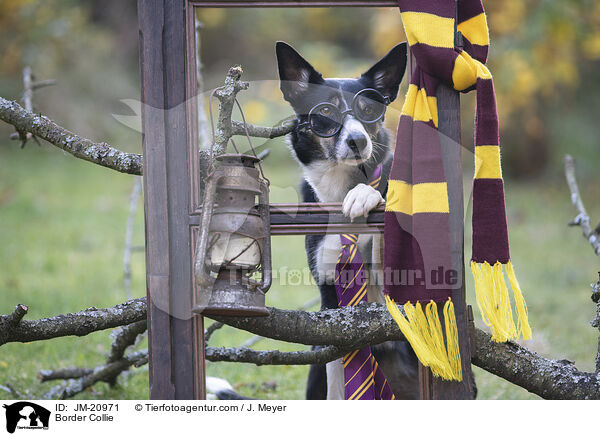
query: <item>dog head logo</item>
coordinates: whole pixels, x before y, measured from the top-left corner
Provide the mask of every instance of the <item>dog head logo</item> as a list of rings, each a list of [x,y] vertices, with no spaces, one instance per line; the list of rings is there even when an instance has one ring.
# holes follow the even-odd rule
[[[31,402],[21,401],[23,402],[17,402],[10,405],[4,405],[6,417],[6,428],[9,433],[14,433],[17,427],[31,429],[47,429],[49,425],[50,414],[51,412],[43,407]]]

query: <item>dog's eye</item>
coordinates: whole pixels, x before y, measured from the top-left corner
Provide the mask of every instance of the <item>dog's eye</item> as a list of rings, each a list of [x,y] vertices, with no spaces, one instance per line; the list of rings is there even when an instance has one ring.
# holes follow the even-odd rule
[[[371,115],[374,113],[374,109],[372,105],[366,105],[362,110],[362,112],[366,115]]]
[[[327,116],[331,115],[332,111],[330,107],[326,106],[322,107],[319,111],[321,115]]]

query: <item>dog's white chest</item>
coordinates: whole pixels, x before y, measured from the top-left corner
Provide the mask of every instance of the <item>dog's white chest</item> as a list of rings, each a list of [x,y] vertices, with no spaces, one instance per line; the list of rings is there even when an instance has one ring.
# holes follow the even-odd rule
[[[307,180],[314,190],[321,202],[342,202],[348,192],[351,182],[351,174],[352,168],[344,164],[338,164],[327,161],[319,161],[310,164],[304,168],[304,173]]]

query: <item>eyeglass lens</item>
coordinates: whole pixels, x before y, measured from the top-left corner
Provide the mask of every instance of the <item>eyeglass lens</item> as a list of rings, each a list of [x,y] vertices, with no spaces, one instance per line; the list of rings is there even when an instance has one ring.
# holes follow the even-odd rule
[[[316,134],[323,137],[331,137],[338,133],[341,128],[344,115],[336,106],[330,103],[321,103],[314,107],[309,114],[308,119],[311,130]],[[386,107],[385,99],[377,90],[367,89],[356,94],[353,100],[352,107],[352,113],[358,120],[364,123],[372,123],[377,121],[383,117]]]

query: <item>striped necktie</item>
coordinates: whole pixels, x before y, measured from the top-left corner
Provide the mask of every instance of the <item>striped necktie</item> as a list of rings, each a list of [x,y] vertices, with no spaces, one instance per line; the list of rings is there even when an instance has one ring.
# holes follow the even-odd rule
[[[343,357],[345,388],[345,400],[388,400],[395,398],[383,373],[371,352],[370,346],[347,354]],[[367,272],[358,249],[358,235],[354,234],[340,234],[342,248],[336,267],[335,285],[339,307],[354,306],[361,302],[367,302]],[[382,169],[380,164],[371,178],[369,185],[376,189],[381,179]]]

